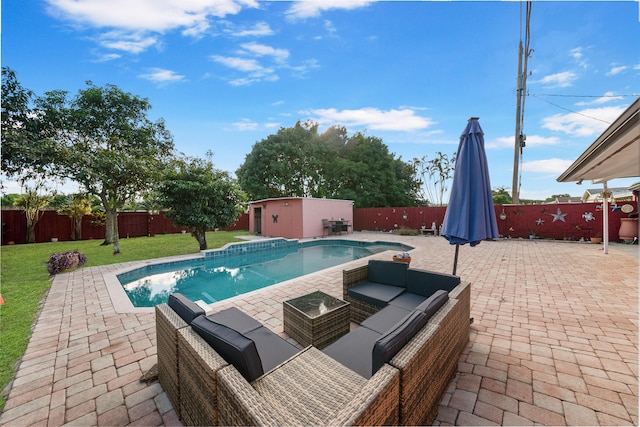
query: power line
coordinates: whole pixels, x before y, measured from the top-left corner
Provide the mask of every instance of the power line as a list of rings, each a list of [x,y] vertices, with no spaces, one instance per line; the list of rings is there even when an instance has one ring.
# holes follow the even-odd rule
[[[581,113],[570,109],[559,105],[540,97],[535,95],[529,95],[548,103],[556,107],[570,112],[578,115],[605,123],[610,125],[612,123],[601,119]]]
[[[640,94],[629,94],[607,95],[577,95],[555,94],[542,94],[536,95],[532,95],[533,96],[540,96],[561,97],[584,98],[607,98],[630,97],[636,97],[640,96]]]

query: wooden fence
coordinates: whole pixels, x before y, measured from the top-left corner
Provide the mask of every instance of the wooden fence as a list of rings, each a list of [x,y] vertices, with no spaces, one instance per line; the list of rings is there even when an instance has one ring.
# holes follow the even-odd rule
[[[188,228],[176,226],[166,216],[166,212],[162,211],[156,214],[152,214],[148,212],[118,212],[118,229],[120,238],[150,236],[161,234],[180,233],[184,230],[190,232]],[[48,242],[55,238],[62,242],[71,240],[73,221],[70,217],[49,210],[44,212],[35,227],[36,242]],[[2,225],[2,246],[11,242],[18,244],[26,242],[26,219],[24,211],[18,210],[0,210]],[[96,224],[94,216],[84,216],[82,220],[82,240],[99,239],[105,239],[105,225]],[[243,214],[238,218],[237,222],[225,230],[248,230],[248,214]]]
[[[602,232],[603,216],[602,203],[568,203],[566,204],[520,205],[496,205],[495,209],[499,232],[502,236],[516,238],[528,238],[531,234],[538,238],[573,240],[587,239]],[[353,230],[390,231],[402,228],[418,229],[423,225],[430,229],[433,223],[439,228],[444,218],[446,207],[397,207],[393,208],[354,208]],[[119,234],[121,238],[147,236],[161,234],[180,233],[187,228],[176,226],[165,216],[166,212],[151,214],[147,212],[120,212],[118,216]],[[68,216],[58,215],[56,211],[45,211],[35,228],[37,242],[47,242],[54,238],[64,242],[70,240],[73,223]],[[2,243],[26,243],[26,221],[24,212],[19,210],[0,210],[2,222]],[[624,205],[631,205],[637,218],[637,201],[628,201],[609,208],[609,241],[618,241],[621,219],[630,216],[620,208]],[[104,239],[104,225],[95,225],[93,217],[85,216],[82,223],[82,239]],[[249,230],[248,214],[243,214],[234,225],[226,230]]]

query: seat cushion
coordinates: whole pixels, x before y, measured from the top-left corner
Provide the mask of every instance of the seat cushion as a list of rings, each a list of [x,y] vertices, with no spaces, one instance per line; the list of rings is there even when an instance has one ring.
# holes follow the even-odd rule
[[[409,292],[427,297],[431,296],[435,291],[441,289],[449,292],[455,288],[460,283],[460,279],[458,276],[425,270],[415,269],[407,269],[407,291]]]
[[[205,315],[205,310],[185,296],[180,293],[175,293],[170,295],[169,296],[168,304],[187,324],[191,324],[193,320],[201,315]]]
[[[352,297],[384,308],[390,301],[405,291],[405,287],[392,286],[379,283],[365,282],[348,289],[348,295]]]
[[[360,324],[361,327],[365,327],[379,333],[381,335],[383,334],[407,316],[413,310],[408,310],[398,306],[388,305],[388,306],[379,311],[366,319]]]
[[[206,316],[215,322],[226,326],[246,335],[249,331],[255,330],[263,326],[262,324],[250,316],[235,307],[232,307],[216,313]]]
[[[373,347],[380,336],[380,334],[367,328],[362,327],[358,327],[322,350],[326,354],[353,371],[368,379],[373,375],[372,368],[372,358],[371,358]]]
[[[416,307],[416,310],[419,310],[425,313],[428,320],[449,300],[449,295],[447,291],[443,290],[437,290],[432,296],[428,298],[422,303]]]
[[[262,365],[263,372],[266,373],[295,355],[299,352],[298,348],[263,326],[246,333],[246,337],[251,339],[255,343]]]
[[[193,321],[191,325],[195,332],[199,334],[213,349],[229,363],[233,365],[243,376],[247,381],[251,382],[263,374],[262,363],[255,344],[253,340],[226,326],[215,322],[209,318],[204,316],[200,316]]]
[[[426,314],[417,310],[412,312],[383,335],[378,338],[373,346],[372,359],[372,372],[374,373],[393,358],[416,334],[427,322]]]
[[[391,300],[389,304],[393,306],[400,307],[408,311],[412,311],[423,302],[428,298],[417,294],[406,292]]]
[[[406,274],[408,267],[407,263],[377,260],[370,260],[368,263],[368,272],[367,270],[368,277],[366,281],[401,287],[406,287]]]

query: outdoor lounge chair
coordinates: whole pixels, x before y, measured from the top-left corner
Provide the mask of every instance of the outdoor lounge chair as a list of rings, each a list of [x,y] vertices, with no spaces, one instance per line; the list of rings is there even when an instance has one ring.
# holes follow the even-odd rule
[[[335,224],[331,224],[329,220],[327,219],[322,219],[323,227],[323,237],[332,233],[336,233],[336,228]]]

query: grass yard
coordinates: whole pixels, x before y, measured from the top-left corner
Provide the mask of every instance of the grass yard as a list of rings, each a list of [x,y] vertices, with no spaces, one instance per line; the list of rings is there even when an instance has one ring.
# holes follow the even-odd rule
[[[178,255],[193,254],[200,252],[197,241],[190,234],[170,234],[119,240],[121,254],[114,256],[112,245],[100,246],[101,241],[94,240],[2,246],[0,254],[0,292],[5,302],[0,308],[0,412],[3,410],[6,398],[7,386],[13,379],[15,369],[26,348],[31,335],[31,328],[35,321],[42,302],[51,284],[46,264],[51,254],[77,249],[87,257],[87,263],[81,268]],[[235,236],[249,233],[243,230],[232,232],[209,232],[206,237],[209,249],[219,248],[229,242],[242,241]]]

